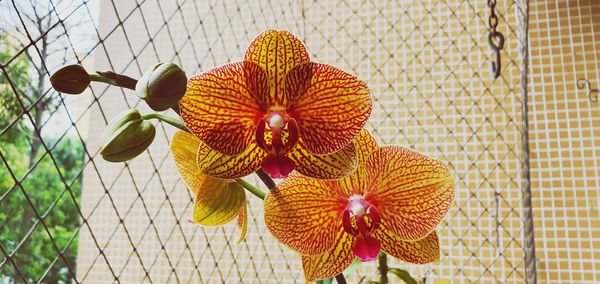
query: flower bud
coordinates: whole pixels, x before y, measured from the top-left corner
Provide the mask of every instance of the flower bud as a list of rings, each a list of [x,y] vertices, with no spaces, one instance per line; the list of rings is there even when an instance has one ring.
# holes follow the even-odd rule
[[[184,95],[186,90],[187,80],[185,72],[175,64],[171,63],[159,63],[145,73],[136,85],[136,92],[139,97],[145,100],[150,107],[156,111],[163,111],[177,104]]]
[[[71,94],[80,94],[89,86],[90,82],[90,77],[86,70],[80,65],[69,65],[63,67],[54,73],[50,78],[50,82],[54,89],[60,92]]]
[[[150,146],[155,136],[155,127],[148,121],[143,119],[137,109],[130,109],[119,114],[111,121],[105,130],[102,139],[102,144],[100,153],[105,160],[112,162],[122,162],[132,159],[140,154]]]

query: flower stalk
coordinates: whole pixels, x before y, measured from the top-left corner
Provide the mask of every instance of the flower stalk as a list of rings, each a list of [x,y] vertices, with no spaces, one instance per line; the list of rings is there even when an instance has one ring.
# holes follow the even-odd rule
[[[380,278],[379,283],[382,284],[386,284],[389,282],[388,275],[387,254],[386,254],[382,252],[382,253],[379,254],[378,259],[378,271],[379,269]]]
[[[270,191],[271,190],[276,187],[276,185],[273,179],[261,168],[259,168],[255,173],[263,182],[267,187]]]
[[[137,84],[137,80],[127,76],[115,73],[111,71],[103,72],[98,71],[97,74],[90,74],[90,80],[92,81],[101,82],[112,85],[129,89],[134,90]]]
[[[183,123],[182,121],[176,118],[171,117],[167,116],[157,113],[150,113],[142,116],[145,119],[157,119],[167,123],[184,131],[189,132],[189,131]]]
[[[253,194],[262,200],[264,200],[266,194],[256,187],[242,179],[235,179],[235,181],[251,193]]]
[[[344,273],[341,273],[337,275],[336,274],[335,278],[338,284],[347,284],[346,280],[343,274]]]

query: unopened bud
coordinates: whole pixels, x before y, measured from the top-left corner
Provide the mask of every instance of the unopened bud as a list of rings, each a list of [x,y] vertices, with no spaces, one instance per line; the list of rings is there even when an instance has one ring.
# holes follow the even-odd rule
[[[145,100],[150,107],[156,111],[163,111],[177,104],[184,95],[186,90],[187,80],[185,72],[175,64],[171,63],[159,63],[145,73],[136,85],[136,92],[139,97]]]
[[[132,159],[140,154],[150,146],[155,136],[155,127],[148,121],[143,119],[137,109],[130,109],[119,114],[111,121],[105,130],[102,139],[102,144],[100,153],[105,160],[112,162],[122,162]]]
[[[70,65],[63,67],[54,73],[50,78],[50,82],[54,89],[60,92],[71,94],[80,94],[89,86],[90,82],[90,77],[86,70],[80,65]]]

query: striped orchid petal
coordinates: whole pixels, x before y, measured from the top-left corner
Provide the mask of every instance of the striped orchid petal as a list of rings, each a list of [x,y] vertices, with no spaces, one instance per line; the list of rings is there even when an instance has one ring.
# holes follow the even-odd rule
[[[264,113],[255,98],[262,96],[268,92],[266,75],[258,65],[248,62],[239,62],[225,65],[195,76],[189,80],[186,93],[180,102],[181,116],[188,129],[207,145],[218,152],[228,155],[240,154],[246,149],[253,139],[256,122]]]
[[[439,259],[440,253],[440,249],[438,236],[435,230],[422,239],[414,241],[406,241],[401,239],[391,231],[383,230],[379,230],[375,232],[375,238],[381,240],[381,250],[399,259],[410,263],[419,264],[423,264],[430,263]]]
[[[288,102],[287,98],[284,96],[285,92],[284,84],[286,75],[293,67],[310,61],[308,53],[302,42],[296,36],[289,32],[284,30],[274,30],[270,29],[260,34],[250,45],[243,60],[252,62],[260,66],[266,73],[268,80],[269,92],[257,97],[259,104],[266,109],[276,106],[286,106]]]
[[[353,244],[356,238],[353,236],[348,234],[342,230],[339,230],[336,236],[333,248],[322,254],[316,255],[302,255],[302,263],[306,282],[323,279],[332,278],[341,273],[345,270],[353,263],[356,258],[352,250]]]
[[[404,147],[396,146],[384,146],[373,153],[365,165],[369,191],[364,199],[377,208],[381,217],[381,229],[389,231],[403,240],[418,240],[431,233],[448,211],[453,202],[454,196],[454,179],[445,163]]]
[[[349,144],[358,134],[365,124],[371,112],[372,106],[370,93],[366,85],[354,76],[332,66],[318,63],[306,63],[298,66],[291,70],[286,78],[286,93],[290,100],[288,112],[296,121],[299,127],[301,137],[306,144],[306,149],[315,154],[325,154],[337,151]]]
[[[358,195],[364,195],[367,188],[365,167],[366,161],[372,153],[378,149],[377,143],[372,135],[368,131],[363,129],[353,141],[354,146],[356,149],[357,157],[357,168],[352,174],[340,180],[341,188],[347,190],[347,196]]]
[[[214,150],[204,143],[200,143],[197,152],[197,164],[200,171],[205,174],[216,178],[225,179],[233,179],[246,176],[254,172],[260,168],[261,164],[267,155],[267,153],[253,142],[241,153],[233,156],[226,155]]]
[[[338,179],[347,176],[355,171],[357,164],[357,154],[353,143],[348,144],[347,146],[336,152],[323,155],[319,155],[313,154],[307,150],[304,143],[301,139],[287,156],[295,163],[295,170],[304,175],[320,179]]]
[[[335,241],[335,236],[341,225],[341,215],[338,209],[344,203],[332,193],[336,189],[331,187],[335,182],[314,179],[303,176],[294,172],[267,195],[264,205],[265,215],[265,223],[272,234],[279,240],[302,254],[309,255],[321,254],[332,247]]]

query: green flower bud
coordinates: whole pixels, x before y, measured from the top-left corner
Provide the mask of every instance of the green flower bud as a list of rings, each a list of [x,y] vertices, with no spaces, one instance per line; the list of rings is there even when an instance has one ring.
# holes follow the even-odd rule
[[[50,82],[54,89],[60,92],[71,94],[80,94],[89,86],[90,82],[90,77],[86,70],[80,65],[70,65],[63,67],[54,73],[50,78]]]
[[[184,95],[186,90],[187,80],[185,72],[175,64],[171,63],[159,63],[145,73],[136,85],[136,92],[139,97],[145,100],[150,107],[156,111],[163,111],[177,104]]]
[[[102,144],[100,152],[101,156],[106,160],[112,162],[122,162],[132,159],[140,154],[150,146],[155,136],[155,127],[148,121],[143,119],[138,110],[134,109],[130,109],[119,114],[111,121],[105,130],[102,139]]]

